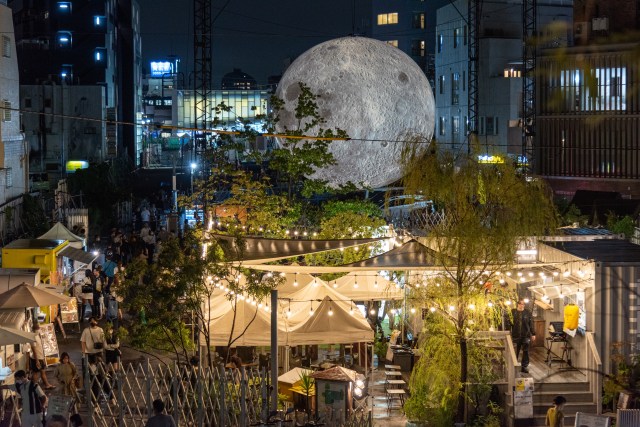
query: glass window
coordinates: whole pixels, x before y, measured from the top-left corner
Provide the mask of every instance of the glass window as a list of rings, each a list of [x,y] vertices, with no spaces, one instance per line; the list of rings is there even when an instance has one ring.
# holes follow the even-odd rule
[[[9,188],[13,186],[13,181],[12,168],[10,167],[5,169],[5,176],[6,188]]]
[[[426,22],[425,19],[425,14],[424,12],[420,12],[418,13],[414,13],[412,21],[412,27],[415,29],[425,29]]]
[[[56,36],[56,42],[58,47],[61,48],[68,48],[72,47],[72,36],[70,32],[66,31],[59,31]]]
[[[460,74],[458,73],[452,73],[452,92],[451,90],[452,96],[451,101],[452,105],[458,105],[459,103],[460,80]]]
[[[426,53],[426,44],[424,40],[412,40],[411,49],[411,54],[414,56],[424,57]]]
[[[443,75],[439,77],[439,92],[440,94],[444,94],[445,78],[445,76]]]
[[[486,135],[493,135],[495,134],[494,121],[494,117],[486,117],[485,120],[485,129]]]
[[[11,38],[7,36],[3,35],[2,38],[2,56],[7,57],[7,58],[11,57]]]
[[[384,13],[382,14],[378,14],[377,19],[377,23],[378,25],[382,25],[397,24],[398,22],[398,13]]]
[[[107,58],[106,59],[107,52],[106,48],[100,47],[101,48],[96,48],[94,51],[94,61],[97,63],[105,63]]]
[[[441,54],[442,50],[444,39],[442,34],[439,34],[437,37],[437,52]]]
[[[454,136],[458,136],[460,132],[460,118],[459,116],[456,116],[452,117],[452,135]]]
[[[397,48],[398,46],[398,40],[387,40],[386,43],[391,45]]]
[[[11,102],[7,100],[3,100],[2,103],[3,110],[2,113],[2,120],[6,122],[11,121]]]
[[[60,75],[63,80],[68,81],[72,81],[73,77],[73,66],[69,64],[63,64],[62,67]]]
[[[439,132],[442,136],[446,135],[446,118],[444,117],[440,117],[439,120]]]
[[[106,19],[104,16],[96,15],[93,19],[93,23],[95,27],[104,27]]]
[[[58,1],[57,6],[59,13],[63,14],[67,14],[71,13],[72,6],[71,2],[59,2]]]
[[[460,43],[461,31],[459,28],[455,28],[454,30],[453,45],[454,48],[457,48]]]

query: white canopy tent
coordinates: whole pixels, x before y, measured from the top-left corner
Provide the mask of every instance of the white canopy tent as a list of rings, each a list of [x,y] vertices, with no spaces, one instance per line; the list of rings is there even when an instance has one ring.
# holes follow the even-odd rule
[[[317,344],[341,344],[359,342],[372,342],[374,339],[374,333],[366,320],[357,311],[350,315],[350,311],[333,301],[327,296],[321,302],[313,316],[293,329],[288,335],[288,341],[289,345]]]
[[[69,241],[70,246],[78,249],[82,249],[85,245],[85,238],[78,236],[73,233],[61,223],[57,222],[51,229],[42,235],[38,237],[38,239],[59,240],[65,240]]]
[[[371,272],[367,273],[350,273],[329,283],[329,286],[347,298],[356,301],[396,300],[402,300],[404,297],[404,292],[402,288],[376,273]]]
[[[337,292],[322,281],[318,279],[316,281],[283,299],[279,301],[280,308],[279,313],[279,318],[284,318],[288,329],[297,326],[309,319],[310,310],[313,306],[315,310],[319,305],[319,303],[327,297],[333,301],[335,305],[339,306],[349,311],[351,307],[351,301],[343,295]]]
[[[303,273],[300,274],[296,273],[289,273],[285,275],[285,282],[277,287],[279,297],[286,297],[293,293],[297,292],[308,285],[314,282],[314,279],[318,283],[322,281],[309,274]]]

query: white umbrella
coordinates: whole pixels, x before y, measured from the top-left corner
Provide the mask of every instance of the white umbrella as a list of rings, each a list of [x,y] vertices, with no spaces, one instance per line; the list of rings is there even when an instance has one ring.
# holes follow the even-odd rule
[[[71,297],[58,294],[37,287],[22,283],[16,287],[0,294],[0,309],[11,309],[28,308],[53,305],[68,303]]]
[[[35,341],[35,334],[30,332],[23,331],[21,330],[3,326],[0,326],[0,346],[3,346],[16,344],[31,343]]]

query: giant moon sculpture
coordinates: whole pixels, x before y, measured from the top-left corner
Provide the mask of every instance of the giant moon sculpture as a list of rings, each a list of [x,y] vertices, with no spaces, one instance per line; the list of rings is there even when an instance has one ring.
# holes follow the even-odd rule
[[[346,131],[351,140],[332,142],[330,149],[338,164],[314,171],[310,178],[325,180],[334,187],[350,182],[368,187],[377,188],[393,183],[402,177],[401,153],[405,144],[420,141],[419,147],[425,150],[433,134],[435,110],[433,94],[428,81],[423,72],[413,60],[400,50],[382,41],[361,37],[344,37],[322,43],[305,52],[292,63],[283,76],[275,94],[285,102],[276,131],[295,129],[297,121],[293,111],[300,91],[299,82],[306,84],[313,93],[321,97],[317,100],[320,113],[326,121],[322,128],[339,128]]]

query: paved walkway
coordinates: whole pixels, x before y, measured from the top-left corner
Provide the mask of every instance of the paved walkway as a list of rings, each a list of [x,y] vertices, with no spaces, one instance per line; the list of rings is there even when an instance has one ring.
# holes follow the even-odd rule
[[[399,402],[393,402],[389,408],[385,390],[385,378],[384,367],[382,366],[379,368],[374,368],[372,376],[369,380],[369,406],[372,410],[373,426],[396,427],[405,427],[407,421],[402,410]],[[408,385],[409,374],[404,372],[402,376]],[[407,391],[407,385],[403,386]]]

